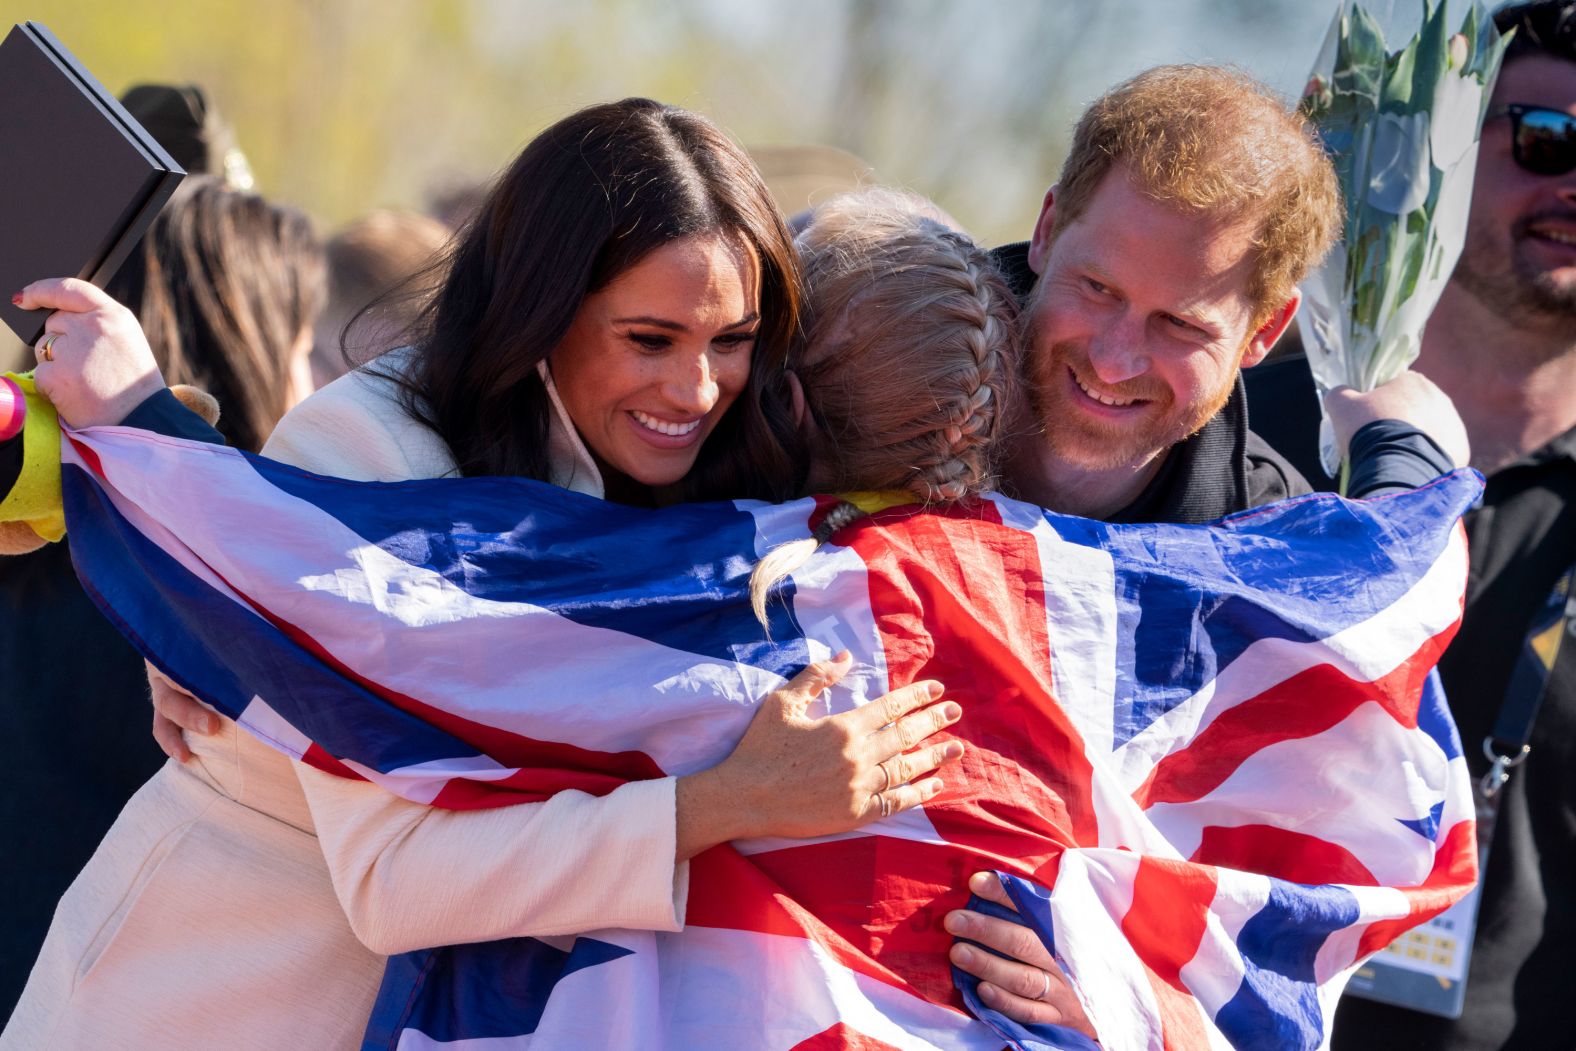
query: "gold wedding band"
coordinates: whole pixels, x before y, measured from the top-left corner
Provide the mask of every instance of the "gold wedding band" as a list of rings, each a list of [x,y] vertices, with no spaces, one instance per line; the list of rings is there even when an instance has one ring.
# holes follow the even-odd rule
[[[890,772],[885,765],[885,761],[877,764],[878,769],[883,773],[883,784],[877,792],[878,795],[885,792],[891,788]]]
[[[39,350],[40,357],[47,362],[51,362],[55,360],[53,349],[53,345],[59,338],[59,333],[49,333],[44,338]]]

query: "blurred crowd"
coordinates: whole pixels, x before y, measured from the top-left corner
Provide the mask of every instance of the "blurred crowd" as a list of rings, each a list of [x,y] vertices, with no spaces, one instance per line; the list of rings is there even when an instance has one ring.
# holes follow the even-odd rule
[[[1474,465],[1489,478],[1483,506],[1469,519],[1473,561],[1464,627],[1440,668],[1475,778],[1487,774],[1492,754],[1526,746],[1498,800],[1498,821],[1487,860],[1464,1016],[1457,1021],[1348,997],[1337,1018],[1336,1048],[1567,1048],[1576,1046],[1563,1015],[1576,935],[1576,646],[1549,649],[1548,631],[1576,633],[1565,602],[1576,555],[1576,256],[1576,147],[1562,146],[1555,161],[1533,161],[1537,113],[1576,143],[1576,3],[1545,0],[1504,10],[1499,23],[1517,32],[1489,109],[1466,250],[1428,334],[1417,368],[1453,398],[1470,434]],[[256,452],[291,405],[347,371],[401,345],[443,277],[447,247],[478,205],[478,187],[451,188],[433,198],[427,213],[375,209],[323,239],[306,216],[255,187],[243,146],[200,86],[140,85],[125,92],[123,103],[191,174],[107,291],[138,316],[166,378],[210,391],[222,406],[218,426],[231,445]],[[166,759],[149,732],[148,686],[141,659],[91,605],[74,579],[66,543],[0,561],[0,668],[29,667],[27,703],[0,705],[0,726],[14,750],[0,782],[0,820],[10,853],[29,862],[5,867],[0,962],[0,1011],[9,1012],[24,983],[56,903],[131,795]],[[1318,485],[1325,477],[1314,462],[1318,406],[1294,327],[1265,363],[1244,373],[1253,429]],[[756,158],[784,213],[802,217],[816,200],[875,179],[858,157],[823,148],[760,151]],[[1530,706],[1536,717],[1518,740],[1506,740],[1505,711]]]

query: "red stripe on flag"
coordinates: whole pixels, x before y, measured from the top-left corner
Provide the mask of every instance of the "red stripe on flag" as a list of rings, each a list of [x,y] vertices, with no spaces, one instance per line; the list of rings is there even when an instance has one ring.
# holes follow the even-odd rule
[[[793,1046],[793,1051],[896,1051],[895,1047],[883,1041],[861,1034],[844,1023],[838,1023],[832,1027]]]
[[[1208,826],[1203,829],[1201,842],[1189,860],[1197,863],[1261,874],[1297,883],[1312,884],[1340,883],[1358,886],[1378,886],[1378,880],[1352,852],[1326,840],[1298,832],[1262,824],[1250,824],[1236,827]]]
[[[212,568],[207,566],[227,587],[288,638],[344,678],[355,683],[382,700],[450,734],[504,766],[524,768],[516,780],[469,781],[476,791],[458,788],[442,793],[433,805],[465,809],[544,800],[563,788],[577,788],[600,797],[629,781],[660,778],[666,775],[655,761],[642,752],[605,753],[558,742],[538,740],[475,721],[421,701],[368,678],[330,654],[310,633],[281,618]]]
[[[1184,748],[1160,760],[1133,797],[1141,807],[1195,801],[1215,790],[1255,753],[1273,744],[1316,736],[1341,722],[1363,703],[1376,702],[1398,723],[1409,729],[1415,728],[1423,681],[1455,634],[1459,621],[1430,639],[1391,672],[1371,682],[1355,679],[1328,663],[1309,668],[1222,712]]]
[[[921,997],[921,993],[891,969],[876,961],[805,907],[754,863],[760,856],[746,859],[729,846],[718,846],[697,856],[691,861],[689,894],[685,920],[686,927],[705,927],[808,939],[820,946],[835,963],[848,970]],[[818,888],[823,896],[831,885],[840,885],[841,866],[830,873],[823,868]]]
[[[86,444],[82,442],[69,432],[64,432],[74,451],[81,458],[92,474],[102,481],[107,479],[101,461],[96,451]]]
[[[1206,920],[1218,886],[1211,870],[1203,866],[1147,856],[1140,859],[1132,887],[1132,903],[1122,921],[1122,932],[1144,966],[1160,1012],[1165,1048],[1201,1048],[1210,1046],[1198,1005],[1181,979],[1180,970],[1194,955],[1206,932]]]
[[[518,804],[528,799],[545,799],[561,791],[576,790],[597,796],[605,795],[630,780],[595,772],[555,769],[514,769],[504,777],[483,779],[460,775],[449,778],[430,804],[443,809],[464,810],[493,808]]]
[[[1475,821],[1460,821],[1448,831],[1435,856],[1435,863],[1429,875],[1419,887],[1402,889],[1411,908],[1407,917],[1377,922],[1368,927],[1359,942],[1358,958],[1382,949],[1408,930],[1439,914],[1465,895],[1478,878]]]
[[[366,780],[363,776],[324,750],[313,741],[302,755],[301,761],[315,768],[334,775],[355,780]]]
[[[748,858],[792,899],[814,902],[817,916],[855,950],[876,960],[931,1001],[962,1007],[962,1000],[953,985],[947,954],[954,938],[942,927],[946,912],[966,906],[970,895],[966,885],[970,873],[1001,867],[1050,886],[1056,879],[1055,862],[1032,870],[1017,860],[982,855],[953,844],[930,843],[888,836],[868,835],[857,838],[805,844],[753,855]]]
[[[1081,738],[1052,693],[1042,569],[1033,534],[1003,525],[993,504],[980,503],[916,516],[912,507],[871,516],[883,529],[850,528],[843,539],[867,566],[871,602],[892,689],[925,677],[939,680],[964,713],[952,732],[970,746],[963,760],[943,775],[949,788],[925,809],[942,837],[986,854],[1022,860],[1033,869],[1068,845],[1096,845],[1099,833],[1091,796],[1092,770]]]

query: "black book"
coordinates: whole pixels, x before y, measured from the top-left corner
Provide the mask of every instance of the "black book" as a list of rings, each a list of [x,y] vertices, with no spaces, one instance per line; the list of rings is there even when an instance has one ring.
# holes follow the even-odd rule
[[[35,279],[76,276],[102,286],[128,256],[186,173],[42,24],[28,22],[16,26],[0,44],[0,252],[0,317],[24,343],[33,344],[42,336],[47,311],[22,311],[11,304],[10,296]]]

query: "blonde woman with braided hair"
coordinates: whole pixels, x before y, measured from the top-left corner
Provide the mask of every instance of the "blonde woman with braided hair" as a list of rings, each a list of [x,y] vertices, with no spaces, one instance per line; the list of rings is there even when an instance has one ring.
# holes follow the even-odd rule
[[[926,199],[888,189],[871,189],[835,197],[817,210],[809,227],[796,239],[807,293],[803,343],[792,359],[791,388],[811,461],[805,488],[810,492],[899,491],[926,505],[963,501],[994,486],[994,451],[1002,434],[1016,373],[1016,302],[986,253]],[[820,545],[863,514],[857,506],[844,500],[829,512],[811,537],[782,544],[761,560],[751,579],[751,605],[764,625],[769,589],[805,562]]]

